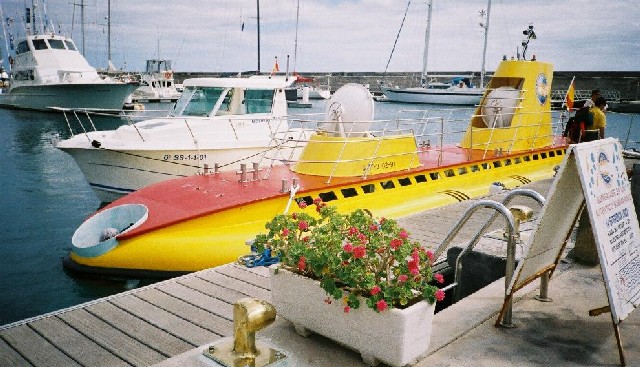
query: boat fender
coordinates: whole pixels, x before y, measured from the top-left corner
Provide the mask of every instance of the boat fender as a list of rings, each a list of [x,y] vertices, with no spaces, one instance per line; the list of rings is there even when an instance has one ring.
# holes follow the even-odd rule
[[[101,143],[99,141],[95,140],[94,139],[91,143],[92,146],[96,148],[100,148],[101,147]]]
[[[116,228],[110,227],[109,228],[105,228],[100,234],[99,239],[100,242],[102,242],[115,237],[120,233]]]

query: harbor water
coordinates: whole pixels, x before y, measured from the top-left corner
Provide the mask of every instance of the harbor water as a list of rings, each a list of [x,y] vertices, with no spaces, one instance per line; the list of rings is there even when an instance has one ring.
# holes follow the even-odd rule
[[[43,314],[121,292],[133,288],[148,284],[153,280],[127,279],[108,279],[76,276],[63,270],[62,259],[69,253],[73,231],[101,205],[71,157],[53,146],[52,141],[55,137],[65,138],[70,135],[67,121],[62,114],[0,109],[0,186],[3,192],[0,203],[0,325]],[[624,114],[608,113],[606,135],[616,137],[629,147],[640,148],[636,142],[640,140],[640,114]],[[413,109],[424,110],[434,108],[423,105],[412,105],[376,102],[376,118],[393,118],[401,109]],[[94,117],[92,121],[98,129],[113,129],[128,121],[115,117]],[[293,113],[324,112],[324,101],[312,101],[313,107],[309,109],[292,109]],[[459,131],[465,127],[471,112],[470,108],[465,112],[458,112],[460,121],[449,128]],[[146,110],[154,110],[159,106],[149,105]]]

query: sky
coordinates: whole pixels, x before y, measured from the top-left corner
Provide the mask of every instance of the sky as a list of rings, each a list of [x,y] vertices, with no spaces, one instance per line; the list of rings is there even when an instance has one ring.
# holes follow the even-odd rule
[[[277,56],[280,71],[286,71],[288,54],[290,72],[412,72],[422,70],[428,0],[403,0],[111,0],[111,60],[117,68],[129,71],[144,71],[146,59],[172,59],[174,70],[180,72],[238,72],[258,69],[256,1],[260,1],[260,71],[271,72]],[[556,71],[640,71],[640,0],[492,0],[490,12],[486,64],[486,71],[494,71],[503,56],[517,56],[523,37],[523,31],[532,25],[538,38],[529,43],[527,56],[536,55],[537,59],[552,62]],[[479,14],[488,7],[488,0],[433,0],[427,71],[477,71],[481,70],[484,37],[480,22],[487,22]],[[45,8],[56,32],[71,36],[93,67],[107,67],[107,28],[108,0],[37,0],[39,9]],[[23,33],[24,8],[31,5],[31,0],[1,0],[4,18],[14,18],[10,33],[16,35]],[[81,3],[84,3],[84,48],[81,27]]]

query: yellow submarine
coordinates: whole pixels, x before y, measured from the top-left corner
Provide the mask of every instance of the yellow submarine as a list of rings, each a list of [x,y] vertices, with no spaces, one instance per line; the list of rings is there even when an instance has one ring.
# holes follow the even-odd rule
[[[66,267],[76,271],[111,276],[167,277],[229,263],[251,251],[245,242],[266,231],[265,224],[277,214],[286,212],[302,199],[309,204],[317,197],[344,212],[366,207],[377,217],[397,218],[440,206],[488,194],[492,184],[497,181],[509,188],[551,177],[564,156],[567,145],[562,137],[554,135],[550,104],[550,95],[553,69],[550,63],[525,60],[503,60],[498,67],[458,144],[425,143],[416,133],[427,123],[426,119],[395,121],[377,130],[371,121],[374,104],[369,92],[358,84],[348,84],[339,89],[327,103],[326,121],[313,123],[313,129],[300,129],[299,139],[280,141],[274,136],[274,147],[290,149],[291,160],[284,165],[255,166],[238,172],[216,172],[169,180],[140,189],[104,207],[85,221],[73,234],[71,254],[63,261]],[[279,159],[286,155],[279,150]]]

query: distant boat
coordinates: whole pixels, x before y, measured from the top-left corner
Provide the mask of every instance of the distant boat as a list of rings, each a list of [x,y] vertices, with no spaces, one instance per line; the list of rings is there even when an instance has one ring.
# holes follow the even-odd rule
[[[428,7],[427,27],[425,34],[425,40],[423,60],[423,67],[421,79],[421,86],[417,87],[399,87],[395,86],[381,85],[380,88],[387,100],[395,102],[436,104],[457,105],[477,105],[484,93],[484,86],[476,87],[471,81],[471,77],[461,76],[456,76],[448,83],[430,81],[427,72],[427,65],[430,33],[432,14],[432,2],[429,0]],[[489,18],[491,5],[491,1],[489,0],[486,14],[487,18],[486,23],[480,23],[484,30],[484,44],[483,59],[481,77],[481,84],[484,84],[484,75]]]
[[[121,111],[126,98],[138,87],[137,83],[124,82],[100,76],[77,49],[72,39],[61,35],[57,35],[46,28],[37,33],[30,17],[32,8],[27,8],[27,18],[26,36],[18,40],[14,52],[9,56],[10,72],[9,84],[0,95],[0,107],[49,111],[55,108]]]
[[[205,173],[207,167],[213,172],[217,166],[221,171],[235,169],[241,163],[257,162],[265,151],[271,148],[271,134],[287,129],[287,104],[283,89],[289,84],[282,78],[195,78],[183,81],[185,89],[169,116],[151,119],[120,127],[116,130],[86,132],[58,142],[54,146],[72,155],[91,187],[102,202],[109,202],[150,184],[173,178]]]
[[[131,98],[133,102],[174,102],[178,100],[181,94],[178,90],[174,78],[174,73],[171,64],[171,60],[161,59],[152,59],[146,61],[146,71],[140,75],[140,86],[132,93]]]

